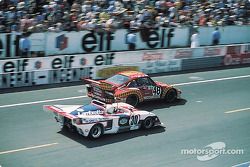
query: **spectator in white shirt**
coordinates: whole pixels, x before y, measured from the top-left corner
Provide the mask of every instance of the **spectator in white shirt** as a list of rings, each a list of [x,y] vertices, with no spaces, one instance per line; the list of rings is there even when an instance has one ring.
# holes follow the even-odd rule
[[[199,34],[198,30],[195,30],[195,31],[191,37],[191,48],[195,48],[200,46],[199,38]]]

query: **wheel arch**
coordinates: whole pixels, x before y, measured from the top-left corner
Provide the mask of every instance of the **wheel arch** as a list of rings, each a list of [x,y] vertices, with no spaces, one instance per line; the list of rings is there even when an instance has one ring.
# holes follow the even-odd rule
[[[98,126],[102,127],[101,128],[101,136],[104,134],[105,128],[103,124],[99,122],[98,122],[94,124],[93,124],[89,130],[87,136],[93,139],[95,139],[91,137],[90,134],[91,131],[93,127]]]
[[[142,120],[142,125],[140,126],[144,129],[149,129],[153,127],[155,123],[154,118],[155,117],[150,115],[146,117],[144,117],[146,118]],[[150,127],[147,127],[146,122],[148,120],[150,120],[151,124]]]
[[[169,87],[164,87],[162,88],[163,90],[161,98],[164,99],[167,93],[171,90],[175,90],[177,94],[177,89],[172,86]]]

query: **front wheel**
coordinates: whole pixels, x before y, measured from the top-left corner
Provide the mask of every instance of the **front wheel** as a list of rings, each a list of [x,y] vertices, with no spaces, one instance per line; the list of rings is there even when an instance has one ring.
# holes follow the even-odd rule
[[[174,89],[170,89],[165,96],[165,101],[169,103],[174,102],[177,98],[177,91]]]
[[[138,105],[139,101],[139,99],[137,95],[129,95],[126,100],[126,103],[131,105],[135,107],[136,106]]]
[[[94,125],[91,129],[89,133],[89,137],[93,139],[96,139],[102,136],[103,134],[103,129],[101,125],[97,124],[98,125]]]
[[[154,121],[152,117],[147,117],[143,122],[142,127],[145,129],[149,129],[153,127],[154,125]]]

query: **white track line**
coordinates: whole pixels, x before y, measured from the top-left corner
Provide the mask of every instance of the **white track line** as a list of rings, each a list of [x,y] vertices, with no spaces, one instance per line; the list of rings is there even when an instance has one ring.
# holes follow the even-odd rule
[[[88,96],[76,96],[74,97],[62,98],[58,99],[54,99],[39,101],[31,102],[21,103],[5,105],[0,106],[0,108],[5,108],[9,107],[20,106],[34,104],[44,103],[49,102],[60,101],[74,99],[84,98]],[[230,77],[224,78],[214,79],[199,81],[190,82],[173,84],[171,85],[176,86],[190,85],[194,84],[205,83],[221,81],[237,79],[248,78],[250,77],[250,75],[245,75],[243,76]]]
[[[0,152],[0,155],[5,154],[13,153],[23,151],[34,149],[40,148],[53,146],[59,144],[57,143],[50,143],[52,144],[47,144],[35,146],[29,147],[18,149],[6,151]]]
[[[240,166],[248,164],[250,167],[250,161],[243,163],[232,166],[233,167],[240,167]]]
[[[54,99],[39,101],[30,102],[22,103],[13,104],[5,105],[0,106],[0,108],[5,108],[9,107],[20,106],[34,104],[44,103],[49,102],[59,101],[68,100],[75,99],[84,98],[88,96],[76,96],[74,97],[62,98],[58,99]]]
[[[199,81],[189,82],[185,83],[173,84],[173,86],[179,86],[188,85],[195,84],[204,83],[215,82],[220,81],[231,80],[235,79],[248,78],[250,77],[250,75],[246,75],[242,76],[230,77],[215,79],[214,79]]]
[[[238,109],[225,112],[227,114],[238,112],[250,110],[250,108],[244,108],[242,109]]]

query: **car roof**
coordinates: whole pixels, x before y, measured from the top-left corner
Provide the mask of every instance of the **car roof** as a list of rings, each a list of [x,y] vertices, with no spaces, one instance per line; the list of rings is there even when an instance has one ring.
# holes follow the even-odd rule
[[[128,77],[131,79],[133,79],[143,77],[147,77],[148,75],[138,71],[125,71],[117,73]]]

